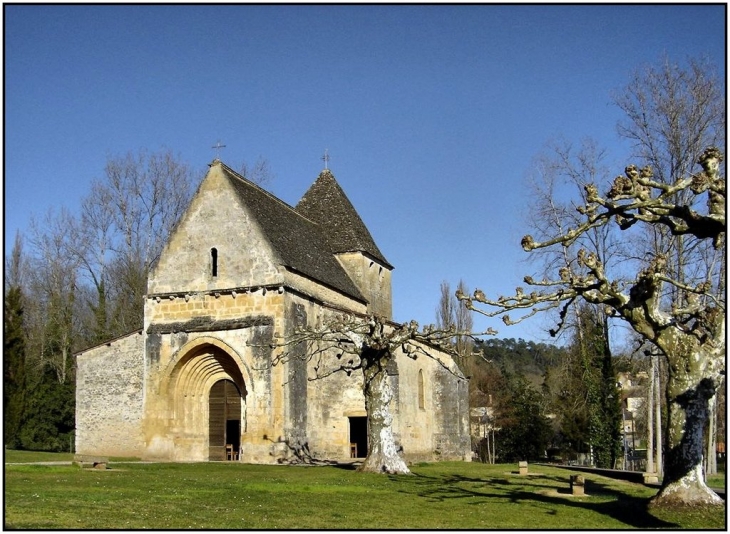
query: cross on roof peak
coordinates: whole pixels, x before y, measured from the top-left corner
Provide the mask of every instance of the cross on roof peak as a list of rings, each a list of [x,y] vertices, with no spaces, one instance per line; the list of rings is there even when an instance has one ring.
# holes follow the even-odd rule
[[[218,160],[220,155],[220,149],[226,147],[226,145],[222,145],[220,141],[221,140],[219,140],[216,145],[215,145],[210,148],[216,149],[216,155],[215,159]]]
[[[330,157],[328,153],[328,149],[325,149],[324,155],[323,155],[321,159],[325,162],[325,170],[328,170],[328,163],[330,159]]]

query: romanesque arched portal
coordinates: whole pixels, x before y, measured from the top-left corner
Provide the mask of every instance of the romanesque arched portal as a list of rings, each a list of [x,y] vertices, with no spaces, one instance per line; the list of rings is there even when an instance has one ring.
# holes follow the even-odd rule
[[[225,446],[229,444],[239,451],[242,433],[246,430],[246,404],[247,390],[238,356],[223,343],[197,342],[183,349],[170,374],[166,389],[172,413],[170,430],[174,441],[174,460],[226,460]]]

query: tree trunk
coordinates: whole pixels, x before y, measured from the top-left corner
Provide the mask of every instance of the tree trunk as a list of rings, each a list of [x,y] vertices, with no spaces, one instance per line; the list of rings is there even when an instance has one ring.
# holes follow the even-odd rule
[[[358,471],[394,474],[411,474],[404,461],[400,456],[394,438],[392,428],[392,415],[390,409],[390,403],[393,397],[392,390],[387,377],[386,366],[391,356],[383,351],[375,351],[370,348],[368,355],[364,350],[362,359],[364,380],[363,386],[368,423],[368,455]]]
[[[485,434],[487,449],[487,462],[485,463],[492,463],[492,446],[490,441],[490,437],[489,428],[487,425],[485,429]]]
[[[709,413],[707,437],[706,441],[705,464],[705,476],[713,475],[717,474],[716,449],[716,440],[717,394],[710,399],[709,406]]]
[[[724,505],[724,501],[706,485],[703,473],[704,431],[709,417],[709,401],[715,394],[717,386],[716,380],[708,377],[707,370],[691,362],[709,361],[714,357],[709,354],[698,354],[669,360],[669,377],[667,387],[668,415],[667,444],[662,487],[657,495],[651,501],[651,505],[666,507],[689,506]]]
[[[658,476],[663,476],[664,470],[663,455],[662,422],[661,407],[662,403],[661,386],[661,377],[662,373],[661,358],[655,357],[655,384],[654,388],[655,430],[656,458],[656,467]]]
[[[654,464],[654,448],[653,409],[655,377],[654,358],[653,356],[649,356],[650,360],[649,371],[649,379],[647,397],[647,458],[646,473],[655,473]]]

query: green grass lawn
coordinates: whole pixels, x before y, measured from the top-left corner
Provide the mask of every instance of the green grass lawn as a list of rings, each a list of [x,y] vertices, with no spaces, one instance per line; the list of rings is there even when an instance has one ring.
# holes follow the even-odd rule
[[[36,451],[12,450],[4,449],[5,457],[4,459],[5,463],[32,462],[61,461],[73,461],[74,453],[59,453]]]
[[[477,463],[447,462],[412,466],[413,476],[393,476],[359,473],[344,467],[269,466],[219,462],[201,463],[112,463],[107,471],[53,465],[5,465],[5,527],[25,529],[428,529],[620,529],[650,528],[725,529],[725,510],[693,512],[647,510],[646,503],[656,490],[640,485],[587,474],[586,497],[574,497],[569,494],[569,470],[532,465],[528,476],[518,476],[515,465],[489,465]]]
[[[725,473],[720,473],[716,475],[711,475],[707,477],[707,484],[712,487],[717,488],[725,488],[726,484],[726,477]]]
[[[13,450],[5,449],[5,463],[21,463],[44,462],[49,462],[72,461],[75,455],[74,453],[60,453],[37,451]],[[137,458],[133,458],[111,457],[110,461],[131,461],[140,460]]]

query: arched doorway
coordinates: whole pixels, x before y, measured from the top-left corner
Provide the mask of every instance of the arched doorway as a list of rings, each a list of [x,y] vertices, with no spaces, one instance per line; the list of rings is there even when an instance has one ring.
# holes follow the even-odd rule
[[[235,450],[239,452],[246,429],[248,388],[247,369],[240,364],[241,358],[230,346],[210,335],[191,341],[180,349],[167,377],[161,384],[161,390],[166,391],[166,408],[170,416],[167,420],[155,425],[160,435],[159,441],[165,441],[169,457],[174,460],[199,461],[226,459],[225,444],[235,445]]]
[[[226,446],[230,445],[236,453],[240,450],[241,426],[241,393],[235,383],[227,379],[222,379],[213,384],[210,390],[209,397],[209,460],[227,460]]]

